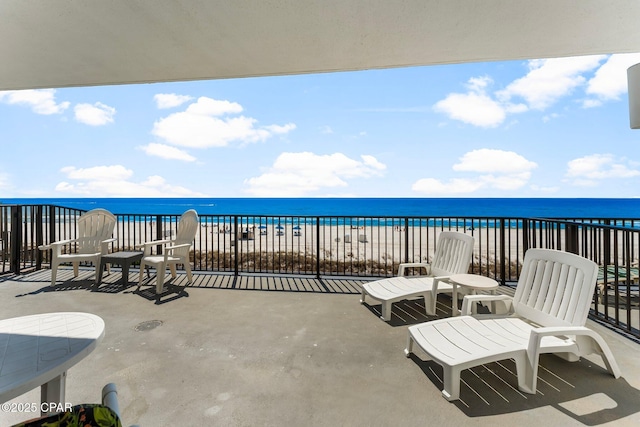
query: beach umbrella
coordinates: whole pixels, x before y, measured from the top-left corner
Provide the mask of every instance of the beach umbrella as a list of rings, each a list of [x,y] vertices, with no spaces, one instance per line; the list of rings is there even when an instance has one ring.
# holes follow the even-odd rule
[[[268,227],[265,225],[260,225],[259,228],[261,229],[265,229]]]
[[[276,229],[284,229],[284,227],[280,225],[276,226]]]
[[[302,228],[299,226],[294,226],[293,229],[295,230],[299,230]]]

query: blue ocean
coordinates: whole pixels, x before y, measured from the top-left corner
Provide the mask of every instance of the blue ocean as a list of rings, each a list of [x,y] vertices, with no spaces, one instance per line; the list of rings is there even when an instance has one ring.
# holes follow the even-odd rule
[[[510,218],[533,217],[556,218],[622,218],[631,219],[640,218],[640,199],[564,198],[94,198],[48,198],[8,199],[0,199],[1,204],[48,204],[84,210],[104,208],[116,214],[180,214],[188,209],[196,209],[200,214],[223,215],[304,216],[401,217],[504,217]]]

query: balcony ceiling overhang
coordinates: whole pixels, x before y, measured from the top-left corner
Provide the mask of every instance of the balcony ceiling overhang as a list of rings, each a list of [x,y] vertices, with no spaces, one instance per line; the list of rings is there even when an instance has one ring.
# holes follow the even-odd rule
[[[360,0],[122,0],[100,1],[63,0],[1,0],[0,8],[0,90],[214,79],[311,73],[470,62],[559,57],[593,54],[640,52],[640,1],[634,0]]]

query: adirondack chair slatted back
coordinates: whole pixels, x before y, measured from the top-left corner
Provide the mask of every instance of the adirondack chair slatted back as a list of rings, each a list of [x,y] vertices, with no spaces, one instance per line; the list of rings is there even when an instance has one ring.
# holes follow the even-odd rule
[[[444,276],[467,273],[471,263],[474,243],[474,238],[467,234],[456,232],[441,232],[438,238],[436,249],[431,264],[431,276]]]
[[[107,210],[101,209],[94,209],[82,215],[78,220],[78,253],[85,254],[101,252],[101,242],[111,238],[117,221],[115,216]]]
[[[535,249],[529,249],[525,255],[523,267],[514,297],[514,312],[518,315],[542,326],[585,326],[596,283],[598,271],[597,264],[587,259],[567,252]]]
[[[178,223],[176,237],[174,244],[176,245],[187,244],[192,244],[195,238],[199,224],[198,216],[195,210],[187,210],[181,217]],[[191,248],[186,246],[185,248],[176,249],[173,255],[187,257]]]

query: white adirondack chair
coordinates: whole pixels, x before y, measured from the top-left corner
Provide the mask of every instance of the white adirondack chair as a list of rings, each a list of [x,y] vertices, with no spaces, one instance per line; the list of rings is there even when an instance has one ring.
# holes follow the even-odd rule
[[[362,286],[362,296],[359,302],[364,303],[367,295],[382,303],[382,312],[381,319],[389,321],[391,317],[392,303],[408,299],[424,297],[426,313],[435,316],[437,293],[452,293],[452,285],[441,280],[455,274],[467,273],[472,259],[474,239],[471,235],[457,232],[443,232],[439,235],[432,263],[406,263],[400,264],[397,277],[379,280],[366,283]],[[405,277],[406,268],[422,268],[426,270],[427,276]]]
[[[195,210],[188,210],[181,217],[178,223],[175,239],[168,239],[152,241],[143,243],[144,250],[144,254],[140,264],[140,271],[139,282],[137,290],[142,286],[144,269],[148,266],[153,266],[157,269],[156,280],[156,294],[162,293],[166,269],[168,266],[171,272],[172,278],[176,278],[176,265],[180,264],[184,265],[187,275],[189,283],[193,282],[189,256],[189,252],[192,245],[199,226],[199,221],[198,216]],[[157,245],[162,245],[162,254],[153,254],[152,249]]]
[[[74,278],[79,275],[79,262],[92,262],[96,270],[96,281],[97,279],[101,256],[108,253],[110,243],[116,241],[112,236],[117,221],[115,215],[104,209],[95,209],[85,213],[78,218],[77,227],[78,237],[75,239],[70,239],[54,242],[48,245],[43,245],[39,246],[39,250],[52,250],[51,266],[52,274],[51,282],[53,287],[55,284],[59,265],[65,263],[73,263]],[[72,249],[76,246],[77,252],[62,253],[62,249],[66,246]]]
[[[465,295],[462,310],[465,316],[437,320],[409,327],[408,343],[405,353],[409,357],[415,344],[433,360],[443,367],[443,396],[450,401],[459,399],[461,371],[482,364],[511,358],[515,360],[518,380],[518,388],[523,392],[536,394],[538,362],[540,353],[555,353],[570,361],[577,361],[580,357],[593,353],[601,354],[608,371],[618,379],[620,371],[608,346],[600,335],[585,326],[596,283],[598,268],[594,262],[570,253],[545,249],[531,249],[526,252],[522,272],[513,298],[502,295]],[[503,315],[471,316],[471,305],[480,301],[506,301],[512,312]]]

